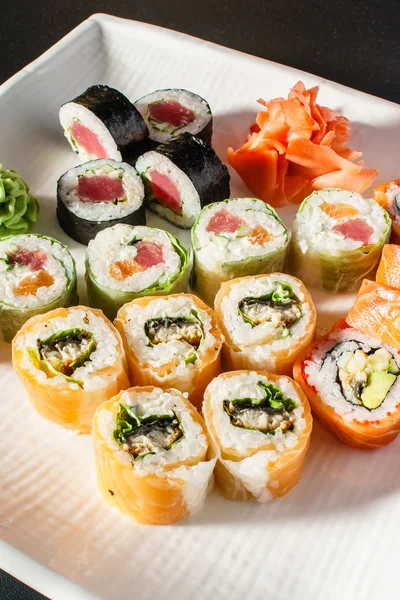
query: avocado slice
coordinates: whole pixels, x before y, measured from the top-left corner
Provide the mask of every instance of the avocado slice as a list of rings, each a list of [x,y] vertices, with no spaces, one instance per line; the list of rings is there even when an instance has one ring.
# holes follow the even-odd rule
[[[368,379],[368,384],[361,395],[361,400],[364,406],[370,410],[378,408],[382,404],[386,397],[386,396],[396,379],[396,375],[389,373],[386,371],[379,371],[371,373]]]
[[[397,375],[400,373],[400,371],[397,365],[395,360],[393,358],[389,361],[389,365],[388,372],[392,374]]]

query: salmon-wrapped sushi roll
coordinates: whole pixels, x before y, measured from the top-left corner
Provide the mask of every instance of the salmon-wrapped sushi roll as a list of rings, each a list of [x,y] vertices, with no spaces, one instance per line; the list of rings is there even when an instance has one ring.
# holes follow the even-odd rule
[[[378,185],[374,188],[373,199],[377,202],[388,212],[392,222],[391,241],[396,244],[400,244],[400,178],[387,183]]]
[[[225,337],[225,343],[223,349],[223,363],[226,370],[245,369],[263,370],[291,376],[293,364],[298,356],[314,339],[316,324],[316,312],[310,294],[300,280],[281,272],[250,277],[240,278],[222,284],[215,300],[215,310],[220,327]]]
[[[181,393],[175,389],[163,390],[158,387],[132,387],[99,406],[94,417],[93,434],[98,488],[108,503],[141,523],[152,524],[170,524],[187,517],[200,510],[213,480],[212,475],[216,460],[203,420],[197,411]]]
[[[177,294],[161,297],[148,297],[136,299],[122,307],[118,313],[115,324],[121,335],[124,343],[132,384],[139,385],[157,385],[163,388],[173,387],[189,394],[189,400],[200,409],[205,388],[212,379],[220,373],[220,355],[223,339],[214,314],[198,297],[188,294]]]
[[[374,449],[389,444],[400,433],[400,354],[398,350],[348,325],[344,319],[337,322],[329,333],[315,342],[296,363],[294,369],[294,377],[309,399],[313,413],[338,437],[348,445],[362,449]]]
[[[388,287],[393,289],[400,290],[400,245],[388,244],[383,247],[383,248],[380,262],[376,274],[376,280],[377,284]]]
[[[125,357],[122,341],[118,332],[100,311],[81,306],[67,309],[59,308],[42,315],[35,316],[25,323],[14,339],[12,345],[12,356],[14,369],[24,385],[31,403],[40,415],[64,427],[86,433],[91,431],[93,414],[98,405],[129,386]]]
[[[207,388],[203,405],[203,413],[207,428],[217,453],[218,459],[215,471],[216,483],[226,498],[233,500],[255,499],[259,502],[265,502],[275,497],[281,497],[290,491],[298,482],[301,476],[312,429],[312,419],[307,399],[297,384],[290,377],[276,375],[265,372],[243,371],[236,371],[223,374],[213,380]]]

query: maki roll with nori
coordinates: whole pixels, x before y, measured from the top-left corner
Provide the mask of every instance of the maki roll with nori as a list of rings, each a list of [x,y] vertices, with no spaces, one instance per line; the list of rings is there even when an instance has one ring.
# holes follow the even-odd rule
[[[189,257],[188,252],[168,231],[142,226],[116,225],[101,232],[89,244],[86,257],[86,280],[90,305],[102,309],[110,319],[114,319],[121,306],[137,297],[161,295],[186,291],[188,283],[188,269]]]
[[[291,272],[307,285],[335,292],[352,291],[364,277],[374,269],[378,263],[381,251],[389,236],[391,225],[388,214],[378,203],[370,199],[365,199],[357,193],[338,189],[327,189],[314,192],[302,202],[294,221],[289,255]]]
[[[327,428],[348,445],[362,449],[374,449],[389,444],[400,432],[400,408],[399,404],[400,386],[400,351],[348,325],[344,320],[339,320],[328,334],[314,342],[298,360],[294,367],[294,377],[309,399],[313,412]]]
[[[250,198],[235,198],[206,206],[201,212],[192,229],[192,242],[195,254],[192,286],[209,305],[213,306],[214,298],[219,289],[221,283],[237,277],[281,271],[283,270],[289,241],[289,232],[273,208],[261,200]]]
[[[57,218],[64,231],[74,240],[86,245],[95,237],[98,232],[118,223],[123,223],[131,225],[145,225],[144,188],[141,179],[130,165],[107,158],[91,161],[69,170],[59,179],[57,187]]]
[[[59,116],[64,133],[72,148],[83,162],[100,158],[111,158],[117,161],[130,160],[137,156],[147,148],[148,140],[148,127],[137,109],[121,92],[106,85],[97,84],[90,87],[77,97],[61,106]]]
[[[244,371],[240,370],[222,374],[214,379],[207,388],[204,396],[203,411],[205,422],[218,458],[215,470],[216,483],[225,497],[231,500],[256,500],[263,503],[286,494],[298,483],[301,477],[312,428],[312,420],[309,403],[298,385],[289,377],[274,375],[267,372]]]
[[[198,512],[202,507],[213,480],[212,475],[215,464],[215,456],[202,417],[184,396],[176,389],[163,390],[156,387],[131,387],[98,407],[93,420],[93,439],[98,489],[107,503],[137,521],[147,524],[171,524]]]
[[[156,385],[163,388],[172,387],[188,394],[188,398],[200,411],[205,387],[220,371],[220,355],[223,339],[214,314],[198,297],[190,294],[174,294],[168,296],[139,298],[123,306],[119,311],[114,323],[121,335],[127,356],[131,380],[137,385]]]
[[[54,308],[70,306],[78,302],[76,272],[74,260],[66,247],[56,240],[45,236],[30,234],[23,234],[9,237],[0,241],[0,328],[6,341],[10,341],[24,323],[34,315],[45,313]]]
[[[29,400],[41,416],[67,428],[86,433],[91,432],[93,415],[97,406],[129,386],[126,365],[126,360],[120,335],[102,312],[82,306],[67,308],[58,308],[44,315],[35,316],[25,323],[13,340],[12,347],[12,357],[14,369],[25,387]]]
[[[136,161],[136,168],[144,181],[147,204],[152,210],[178,227],[188,229],[192,227],[203,206],[228,198],[230,194],[229,182],[230,178],[227,167],[222,163],[212,148],[199,139],[188,133],[184,133],[173,138],[157,147],[154,151],[147,152]]]
[[[148,126],[150,139],[156,142],[164,142],[174,135],[187,132],[200,138],[207,143],[211,145],[212,129],[212,114],[209,104],[199,95],[183,89],[161,89],[142,97],[135,102],[135,106],[141,114]]]
[[[316,311],[310,295],[301,281],[289,275],[277,273],[235,279],[222,284],[215,300],[215,311],[219,325],[225,337],[223,352],[223,364],[226,370],[243,369],[260,369],[291,376],[293,364],[298,356],[314,339],[316,324]]]

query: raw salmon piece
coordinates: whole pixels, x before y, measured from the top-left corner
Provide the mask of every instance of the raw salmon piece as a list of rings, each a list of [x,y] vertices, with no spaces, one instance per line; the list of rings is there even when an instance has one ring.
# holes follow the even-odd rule
[[[148,105],[149,114],[151,118],[163,123],[168,123],[175,127],[180,128],[185,126],[194,120],[195,117],[194,112],[184,106],[177,101],[173,99],[171,100],[162,100],[157,102],[153,102]]]
[[[392,244],[388,244],[383,247],[380,263],[376,275],[376,282],[381,285],[398,290],[400,290],[400,246]]]
[[[216,234],[227,233],[235,233],[238,227],[244,223],[243,219],[231,213],[224,209],[222,209],[215,213],[212,217],[207,225],[206,230],[208,232],[212,232]]]
[[[18,296],[25,296],[32,295],[36,296],[37,292],[40,287],[49,287],[54,284],[54,277],[46,271],[43,270],[28,276],[22,279],[19,283],[13,290],[14,294]]]
[[[370,335],[391,346],[400,349],[400,291],[386,288],[373,282],[369,282],[362,286],[353,306],[346,318],[348,324],[366,334]]]
[[[117,281],[123,281],[134,274],[140,272],[144,270],[134,259],[126,259],[122,261],[117,261],[111,264],[109,268],[109,275]]]
[[[83,148],[86,153],[93,157],[98,158],[107,158],[107,152],[99,140],[98,136],[92,131],[83,125],[81,122],[74,120],[70,130],[72,137],[77,144]]]
[[[179,190],[175,183],[171,179],[170,177],[155,170],[151,170],[148,175],[150,176],[150,184],[153,192],[156,197],[159,204],[175,212],[180,213],[182,203]]]
[[[321,210],[331,218],[335,220],[339,220],[346,219],[355,215],[359,214],[359,211],[349,205],[345,204],[332,204],[324,202],[318,206],[320,210]]]
[[[260,244],[261,245],[265,244],[271,241],[275,237],[262,226],[256,225],[250,232],[247,236],[249,241],[252,245]]]
[[[125,196],[123,184],[121,179],[105,175],[97,175],[92,177],[82,176],[78,177],[78,185],[77,192],[82,202],[111,202]]]

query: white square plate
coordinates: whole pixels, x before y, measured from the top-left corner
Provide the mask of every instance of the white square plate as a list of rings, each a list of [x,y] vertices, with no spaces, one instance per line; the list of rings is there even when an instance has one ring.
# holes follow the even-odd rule
[[[342,600],[389,598],[396,594],[398,559],[400,552],[400,474],[399,464],[400,438],[383,450],[365,454],[342,445],[316,423],[302,481],[288,496],[265,505],[228,502],[214,490],[201,513],[178,525],[163,527],[138,526],[111,511],[98,496],[94,479],[90,436],[77,436],[39,418],[30,407],[11,367],[10,346],[0,341],[0,489],[0,566],[55,600],[111,599],[124,598],[169,600],[173,598],[197,600],[225,599]],[[77,161],[67,145],[58,121],[58,107],[93,83],[108,83],[133,99],[160,87],[188,88],[208,99],[215,115],[214,147],[224,161],[228,145],[237,147],[244,139],[257,110],[256,99],[286,95],[289,89],[300,77],[307,86],[320,84],[320,102],[344,113],[353,122],[353,147],[364,152],[365,166],[380,168],[379,182],[399,175],[400,135],[400,106],[301,72],[157,27],[96,14],[0,88],[1,159],[5,166],[19,171],[41,203],[41,211],[35,231],[52,235],[71,247],[82,275],[84,248],[73,242],[60,230],[55,217],[55,191],[57,178]],[[313,294],[319,311],[319,328],[327,328],[337,316],[344,316],[353,296]],[[244,185],[232,172],[232,196],[249,195]],[[295,208],[279,210],[285,221],[290,224]],[[150,224],[165,224],[152,215]],[[86,300],[80,277],[81,301]]]

